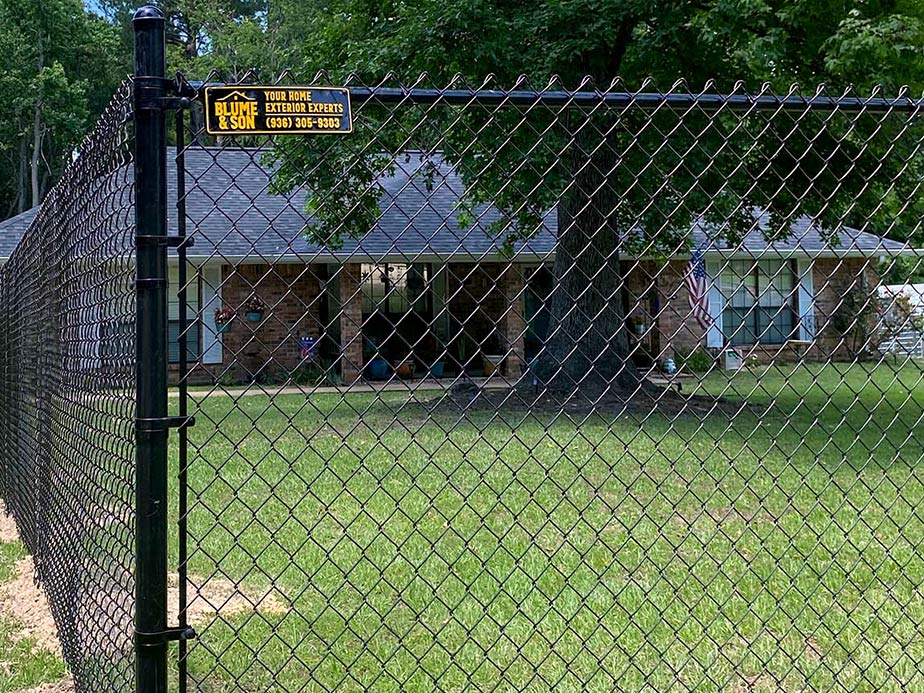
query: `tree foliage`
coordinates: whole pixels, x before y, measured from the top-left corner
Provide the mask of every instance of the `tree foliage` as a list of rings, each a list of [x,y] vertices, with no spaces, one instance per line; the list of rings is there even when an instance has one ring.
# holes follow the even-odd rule
[[[284,142],[280,148],[277,184],[283,189],[305,184],[314,196],[309,205],[318,223],[310,229],[324,243],[339,244],[341,234],[360,235],[374,222],[378,205],[376,177],[391,170],[386,155],[420,149],[426,158],[446,159],[463,177],[466,188],[458,219],[466,226],[490,203],[503,214],[491,227],[510,248],[539,230],[548,211],[557,208],[559,241],[555,271],[561,291],[551,299],[552,331],[539,373],[567,371],[572,381],[593,368],[610,383],[624,368],[626,344],[612,280],[621,252],[666,256],[688,247],[690,224],[702,219],[709,231],[733,243],[754,226],[755,216],[770,215],[760,229],[770,241],[789,235],[794,218],[806,214],[820,220],[834,246],[844,224],[902,239],[920,233],[920,127],[906,117],[885,118],[878,114],[748,113],[658,110],[653,116],[636,109],[598,109],[591,112],[471,108],[409,109],[376,117],[374,108],[363,112],[364,127],[352,141],[322,146],[307,140]],[[362,82],[376,84],[398,69],[405,75],[426,72],[425,86],[482,85],[490,73],[492,86],[546,89],[657,90],[799,94],[793,83],[804,83],[809,97],[821,83],[828,95],[867,94],[878,84],[893,92],[906,83],[920,95],[924,8],[920,2],[816,0],[534,0],[438,2],[434,0],[329,0],[306,7],[302,15],[302,72],[329,69],[335,82],[356,71]],[[567,286],[579,261],[583,285]],[[616,339],[592,339],[593,324]]]
[[[356,72],[364,83],[376,83],[399,68],[405,76],[427,72],[427,86],[444,86],[459,76],[476,87],[489,74],[493,85],[547,87],[550,77],[562,88],[609,88],[617,77],[621,89],[667,89],[682,79],[680,89],[790,93],[793,83],[803,83],[809,96],[818,84],[826,84],[828,94],[839,95],[849,88],[865,96],[881,84],[882,93],[895,94],[903,84],[918,96],[924,83],[924,4],[917,2],[845,2],[837,0],[705,0],[701,2],[653,0],[577,0],[573,2],[514,0],[502,3],[471,0],[448,4],[432,0],[373,2],[366,0],[327,0],[290,15],[304,26],[301,69],[306,76],[326,69],[337,82]],[[905,125],[900,119],[802,117],[801,133],[791,137],[792,120],[783,115],[772,120],[689,114],[673,138],[677,146],[659,150],[659,169],[670,174],[671,187],[683,192],[689,210],[710,208],[716,216],[733,220],[738,209],[741,227],[751,224],[747,206],[767,206],[825,216],[832,225],[882,210],[881,198],[898,211],[910,191],[876,189],[867,176],[891,183],[895,166],[919,167],[909,151],[895,151],[885,163],[883,153]],[[529,165],[492,147],[497,140],[536,138],[527,128],[514,129],[521,116],[492,113],[476,147],[453,137],[455,131],[471,138],[464,127],[448,131],[439,146],[452,159],[454,149],[468,150],[454,161],[463,169],[490,148],[493,162],[468,189],[473,206],[489,200],[520,216],[524,231],[535,226],[542,209],[556,198],[572,175],[567,162],[554,158],[575,137],[564,117],[551,116],[555,128],[542,130],[541,115],[533,115],[548,144],[540,148],[506,146],[506,151],[529,149]],[[620,135],[629,140],[613,145],[638,161],[622,160],[619,171],[628,177],[619,187],[625,191],[643,168],[664,128],[671,129],[670,117],[661,117],[649,143],[630,113],[616,125],[602,116],[588,123],[611,146]],[[769,144],[791,144],[775,155],[764,153],[770,167],[756,186],[748,175],[741,175],[737,192],[727,172],[750,156],[754,164],[745,172],[752,175],[762,152],[749,151],[758,135]],[[307,150],[318,148],[304,141],[287,148],[284,160],[295,164],[282,174],[288,185],[300,183],[305,171],[317,171]],[[638,202],[658,218],[638,219],[663,232],[670,199],[663,197],[660,211],[652,207],[650,198]],[[798,180],[792,192],[772,189],[778,178],[791,173]],[[878,231],[900,236],[912,230],[882,220]],[[529,190],[536,207],[524,216],[522,190]],[[814,136],[812,156],[802,156],[806,140]],[[479,125],[477,115],[467,115],[470,132]],[[513,170],[522,185],[509,185]],[[542,180],[528,179],[541,170]],[[913,145],[913,136],[899,143]],[[856,201],[859,188],[866,198]]]
[[[0,214],[6,217],[38,204],[62,170],[64,161],[91,121],[102,109],[124,74],[118,67],[118,35],[110,24],[85,10],[80,0],[39,0],[23,3],[16,0],[0,0],[0,124]]]

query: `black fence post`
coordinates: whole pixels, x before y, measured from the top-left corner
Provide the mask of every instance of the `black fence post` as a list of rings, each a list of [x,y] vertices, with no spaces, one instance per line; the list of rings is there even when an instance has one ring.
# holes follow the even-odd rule
[[[133,20],[135,39],[134,121],[135,125],[136,289],[136,442],[136,595],[135,614],[136,692],[141,693],[165,693],[167,689],[167,450],[168,443],[167,376],[166,116],[164,105],[165,91],[165,17],[157,8],[146,6],[136,11]]]

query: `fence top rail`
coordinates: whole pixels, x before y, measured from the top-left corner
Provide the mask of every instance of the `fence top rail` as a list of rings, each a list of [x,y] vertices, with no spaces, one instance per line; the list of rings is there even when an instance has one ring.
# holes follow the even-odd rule
[[[813,110],[828,111],[897,112],[914,113],[924,108],[924,98],[868,96],[835,96],[819,93],[808,97],[792,93],[781,94],[645,92],[538,90],[452,89],[347,86],[352,100],[357,103],[373,102],[383,104],[428,105],[467,105],[475,103],[493,106],[515,106],[519,107],[539,105],[567,108],[593,108],[602,105],[614,108],[634,107],[644,110],[663,108],[683,110],[694,108],[710,111],[726,110],[747,111],[798,111]],[[231,86],[231,83],[192,81],[188,84],[196,90],[209,86]]]

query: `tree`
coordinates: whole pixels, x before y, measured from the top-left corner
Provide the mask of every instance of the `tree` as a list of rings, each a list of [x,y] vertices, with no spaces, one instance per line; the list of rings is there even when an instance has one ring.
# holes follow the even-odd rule
[[[231,82],[240,81],[250,70],[265,71],[273,55],[267,44],[266,20],[267,0],[169,0],[157,3],[166,17],[167,61],[168,74],[179,72],[196,79],[219,79]],[[139,4],[134,0],[101,0],[100,4],[106,17],[121,28],[123,51],[127,56],[132,56],[133,44],[132,17]],[[190,130],[198,138],[204,129],[204,116],[201,105],[197,101],[190,112]]]
[[[3,170],[0,198],[6,216],[37,206],[60,174],[67,156],[79,140],[91,117],[100,112],[124,74],[118,69],[116,33],[105,21],[86,12],[79,0],[44,0],[28,3],[0,0],[0,121],[4,124],[0,136],[0,166]]]
[[[165,15],[168,47],[168,72],[179,71],[195,76],[205,77],[214,69],[230,82],[238,79],[251,69],[265,67],[272,54],[266,43],[266,26],[267,0],[168,0],[157,4]],[[131,57],[133,42],[132,17],[139,4],[134,0],[101,0],[100,5],[106,17],[122,29],[123,52]]]
[[[769,210],[774,220],[766,232],[769,239],[786,234],[792,217],[805,212],[821,218],[828,228],[879,214],[881,230],[900,236],[919,229],[916,223],[897,228],[893,213],[907,210],[915,191],[914,175],[898,180],[898,168],[922,166],[909,149],[887,149],[899,129],[870,116],[826,120],[808,113],[798,126],[813,139],[790,135],[792,119],[689,112],[679,128],[676,114],[656,113],[647,129],[637,113],[547,114],[530,127],[513,128],[522,115],[498,112],[482,117],[472,110],[448,116],[430,142],[464,175],[470,209],[488,200],[501,209],[506,220],[498,228],[512,243],[535,232],[542,214],[554,204],[558,215],[559,241],[555,263],[556,288],[550,300],[551,334],[539,364],[540,377],[552,386],[635,389],[638,377],[627,358],[628,346],[618,294],[620,251],[631,241],[655,254],[679,250],[694,216],[712,216],[732,238],[751,224],[755,210]],[[306,74],[335,65],[334,80],[356,70],[366,83],[376,83],[392,70],[429,72],[429,85],[443,86],[457,74],[477,85],[490,72],[499,84],[523,84],[522,74],[541,87],[557,74],[556,86],[606,89],[620,76],[624,89],[663,88],[682,78],[689,89],[735,90],[739,79],[754,93],[764,84],[784,93],[792,82],[827,83],[832,94],[854,83],[865,89],[878,82],[892,88],[909,82],[920,94],[924,8],[919,1],[775,0],[528,0],[439,2],[435,0],[327,0],[288,16],[303,26],[302,67]],[[311,211],[320,217],[325,242],[338,244],[340,233],[361,234],[375,213],[374,181],[384,146],[400,146],[402,137],[379,133],[372,148],[364,142],[320,147],[313,140],[282,144],[279,188],[305,184],[315,192]],[[383,118],[415,118],[412,108],[405,115],[383,114]],[[542,131],[543,146],[535,147],[536,131]]]

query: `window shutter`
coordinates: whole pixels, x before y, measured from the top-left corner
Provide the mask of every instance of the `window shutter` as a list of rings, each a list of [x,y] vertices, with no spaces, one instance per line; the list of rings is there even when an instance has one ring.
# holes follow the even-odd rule
[[[206,265],[200,270],[202,274],[202,287],[203,307],[201,312],[202,322],[203,357],[202,361],[206,364],[219,364],[223,361],[222,338],[218,332],[215,320],[215,310],[222,306],[221,287],[222,274],[220,265]]]
[[[798,281],[799,331],[799,340],[813,341],[815,337],[815,310],[813,280],[813,261],[809,258],[797,260]]]
[[[707,259],[705,263],[709,284],[709,301],[712,324],[707,333],[707,348],[723,348],[724,340],[722,320],[722,314],[724,307],[724,301],[721,291],[720,275],[723,264],[721,259],[711,260]]]

